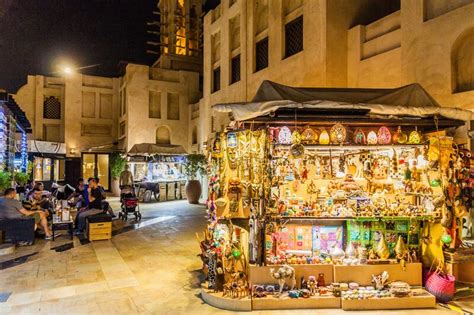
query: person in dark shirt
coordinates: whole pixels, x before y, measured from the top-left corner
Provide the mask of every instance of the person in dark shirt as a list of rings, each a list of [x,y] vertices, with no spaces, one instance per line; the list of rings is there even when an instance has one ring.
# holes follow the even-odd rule
[[[102,211],[102,199],[103,199],[101,191],[98,187],[97,182],[95,178],[88,178],[88,186],[87,190],[89,199],[89,204],[87,208],[78,212],[76,226],[76,234],[80,234],[84,231],[86,223],[86,218],[89,216],[104,212]]]

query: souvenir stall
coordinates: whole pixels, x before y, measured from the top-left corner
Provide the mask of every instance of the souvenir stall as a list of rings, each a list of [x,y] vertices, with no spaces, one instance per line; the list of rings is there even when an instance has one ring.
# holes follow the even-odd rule
[[[235,128],[215,135],[209,155],[210,174],[209,225],[200,241],[204,266],[210,280],[203,285],[203,299],[212,305],[228,309],[243,310],[310,308],[373,309],[420,308],[434,307],[436,299],[446,302],[454,295],[454,281],[446,272],[443,259],[443,249],[455,249],[463,242],[459,225],[469,202],[470,154],[462,143],[455,143],[452,133],[472,118],[470,112],[439,107],[418,85],[391,90],[311,89],[295,89],[265,82],[252,103],[217,105],[216,110],[232,112]],[[239,260],[247,268],[232,269],[227,262],[229,257]],[[237,234],[235,228],[228,229],[229,224],[242,227]],[[423,264],[427,269],[427,276],[422,276]]]
[[[181,199],[186,199],[185,191],[186,177],[184,174],[183,163],[187,153],[182,146],[146,144],[136,144],[128,153],[128,163],[132,172],[138,193],[138,196],[142,198],[145,202],[150,202],[153,196],[156,201],[163,201]]]

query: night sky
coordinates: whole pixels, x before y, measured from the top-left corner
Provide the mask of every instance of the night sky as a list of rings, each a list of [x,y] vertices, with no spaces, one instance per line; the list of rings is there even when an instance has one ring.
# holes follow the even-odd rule
[[[79,72],[94,75],[118,75],[118,62],[125,61],[150,65],[157,57],[146,53],[146,40],[151,38],[146,33],[146,22],[154,18],[152,12],[156,6],[156,0],[0,0],[0,88],[16,94],[17,89],[26,83],[27,75],[32,74],[50,75],[56,71],[59,64],[70,63],[78,67],[101,63],[98,67],[81,70]]]

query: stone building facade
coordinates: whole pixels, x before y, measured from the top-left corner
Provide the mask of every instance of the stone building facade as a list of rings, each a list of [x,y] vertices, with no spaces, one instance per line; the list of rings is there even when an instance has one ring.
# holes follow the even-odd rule
[[[201,126],[199,136],[221,129],[228,121],[227,115],[213,113],[211,109],[215,103],[250,101],[263,80],[271,80],[285,85],[316,87],[397,87],[416,82],[421,84],[441,105],[474,108],[474,18],[474,0],[414,0],[384,1],[393,5],[386,11],[376,10],[377,1],[306,0],[223,0],[218,6],[204,17],[204,87],[203,98],[199,103],[199,116],[191,125]],[[198,142],[204,144],[207,137],[199,137]]]

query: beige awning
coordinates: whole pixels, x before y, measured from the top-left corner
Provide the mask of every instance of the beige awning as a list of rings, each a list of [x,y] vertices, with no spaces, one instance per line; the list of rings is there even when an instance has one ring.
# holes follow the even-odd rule
[[[163,144],[143,143],[136,144],[129,150],[128,154],[133,156],[137,156],[165,155],[186,155],[187,153],[185,149],[180,145],[167,145]]]

